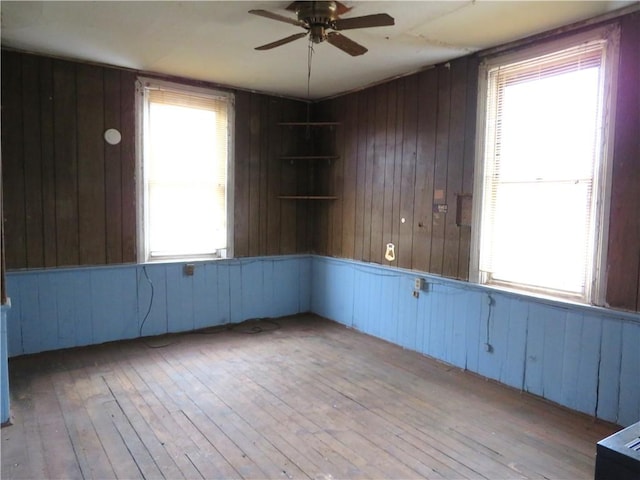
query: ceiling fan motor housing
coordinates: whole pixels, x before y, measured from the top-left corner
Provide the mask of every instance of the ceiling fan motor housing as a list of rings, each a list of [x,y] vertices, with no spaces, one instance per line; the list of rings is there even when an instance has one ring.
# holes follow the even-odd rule
[[[333,24],[338,17],[338,11],[336,2],[330,1],[302,1],[296,3],[296,13],[299,20],[304,22],[309,26],[311,40],[315,43],[320,43],[327,38],[326,29],[335,27]]]

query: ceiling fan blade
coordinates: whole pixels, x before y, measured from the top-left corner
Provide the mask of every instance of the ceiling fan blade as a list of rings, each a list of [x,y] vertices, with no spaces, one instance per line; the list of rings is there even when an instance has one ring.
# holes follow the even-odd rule
[[[333,28],[336,30],[343,30],[363,28],[385,26],[390,26],[395,24],[393,17],[392,17],[385,13],[375,14],[350,18],[334,20]]]
[[[266,10],[255,9],[248,12],[248,13],[278,21],[291,24],[297,26],[306,27],[305,23],[299,20],[283,16]]]
[[[352,56],[358,56],[366,53],[368,49],[352,40],[339,33],[335,32],[330,32],[327,36],[327,42],[340,49],[346,53]]]
[[[304,32],[296,34],[290,36],[271,43],[260,46],[255,48],[255,50],[266,50],[274,48],[294,41],[300,38],[307,36],[308,32]]]

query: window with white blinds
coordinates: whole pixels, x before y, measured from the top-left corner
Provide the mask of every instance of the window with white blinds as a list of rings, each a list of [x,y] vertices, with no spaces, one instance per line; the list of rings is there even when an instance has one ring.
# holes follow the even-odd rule
[[[144,231],[145,261],[176,258],[214,258],[225,256],[227,245],[227,172],[229,160],[229,148],[231,99],[228,95],[215,92],[207,93],[146,82],[142,87],[143,103],[143,126]]]
[[[586,302],[594,302],[594,290],[597,286],[599,257],[602,253],[607,185],[606,142],[611,84],[611,37],[609,33],[571,45],[569,40],[562,48],[533,55],[522,53],[518,59],[511,54],[506,62],[494,58],[481,66],[481,83],[484,87],[484,132],[479,153],[482,196],[475,233],[478,250],[475,266],[479,282],[539,292]]]

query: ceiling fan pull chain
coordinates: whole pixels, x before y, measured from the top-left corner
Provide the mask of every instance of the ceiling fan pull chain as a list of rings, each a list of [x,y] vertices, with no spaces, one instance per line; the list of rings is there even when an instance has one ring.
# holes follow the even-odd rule
[[[306,119],[307,125],[310,121],[310,88],[311,72],[313,55],[314,51],[313,46],[313,41],[309,38],[308,51],[308,63],[307,86],[307,98]],[[306,130],[306,139],[309,140],[310,136],[310,128],[308,124]]]

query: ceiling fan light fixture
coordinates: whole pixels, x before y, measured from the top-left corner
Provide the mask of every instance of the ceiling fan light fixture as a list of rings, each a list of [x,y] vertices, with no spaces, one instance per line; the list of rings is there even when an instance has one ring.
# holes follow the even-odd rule
[[[303,28],[306,32],[290,36],[282,39],[256,48],[256,50],[268,50],[291,42],[299,38],[309,35],[310,44],[314,43],[318,44],[325,41],[352,56],[362,55],[368,51],[365,47],[339,33],[342,30],[356,29],[394,25],[394,19],[385,13],[340,19],[339,16],[352,9],[337,1],[295,1],[288,6],[287,10],[295,12],[297,19],[290,18],[264,10],[250,10],[249,13],[278,21],[295,25]]]

